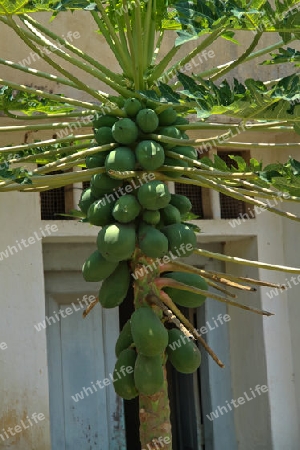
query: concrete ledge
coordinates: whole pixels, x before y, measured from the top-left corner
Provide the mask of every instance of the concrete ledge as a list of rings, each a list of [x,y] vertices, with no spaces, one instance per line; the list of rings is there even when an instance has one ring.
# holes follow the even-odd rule
[[[241,240],[247,238],[256,236],[258,233],[258,224],[256,219],[246,220],[234,228],[230,224],[228,219],[217,219],[215,220],[209,220],[191,221],[193,224],[198,225],[202,232],[198,237],[198,242],[205,243]],[[67,221],[61,220],[63,221],[51,221],[51,225],[53,224],[57,226],[58,230],[57,232],[46,237],[42,240],[47,243],[60,242],[63,240],[65,242],[94,242],[100,227],[92,226],[90,224],[78,222],[74,220]],[[50,223],[47,221],[42,221],[41,224]]]

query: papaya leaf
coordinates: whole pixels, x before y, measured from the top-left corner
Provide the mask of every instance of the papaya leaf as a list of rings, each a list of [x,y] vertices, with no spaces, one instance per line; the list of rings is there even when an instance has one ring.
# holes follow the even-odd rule
[[[0,89],[0,111],[18,111],[24,114],[29,115],[35,115],[39,113],[44,114],[50,115],[56,113],[62,113],[71,112],[77,110],[78,108],[67,104],[54,101],[54,100],[45,98],[37,94],[33,94],[21,91],[17,91],[7,86],[2,86]]]
[[[196,233],[200,233],[201,231],[201,230],[197,225],[187,222],[183,221],[182,223],[185,225],[187,225],[190,229]]]
[[[285,48],[287,49],[281,48],[278,49],[278,53],[272,53],[270,54],[272,58],[272,59],[266,60],[263,62],[259,64],[263,65],[279,64],[290,63],[294,63],[295,68],[300,66],[300,51],[298,51],[289,47]]]
[[[174,103],[179,103],[180,95],[169,86],[167,84],[163,83],[159,83],[159,89],[161,93],[162,99],[163,100],[167,102]]]
[[[57,216],[68,217],[76,219],[85,219],[86,217],[86,216],[83,212],[79,210],[73,209],[74,210],[70,210],[68,214],[64,213],[59,213],[54,215]],[[82,221],[84,220],[79,220]]]
[[[229,158],[236,162],[237,164],[237,170],[240,172],[246,172],[247,168],[247,164],[246,162],[241,156],[237,155],[229,155]]]
[[[290,157],[289,161],[292,171],[294,175],[300,175],[300,162]]]

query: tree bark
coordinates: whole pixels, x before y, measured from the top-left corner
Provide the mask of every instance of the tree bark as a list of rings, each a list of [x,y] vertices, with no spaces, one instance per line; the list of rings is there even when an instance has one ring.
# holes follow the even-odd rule
[[[168,392],[168,386],[166,372],[166,366],[164,366],[164,384],[162,390],[151,396],[139,395],[140,437],[141,445],[142,450],[172,450],[172,441],[170,417],[170,410]]]

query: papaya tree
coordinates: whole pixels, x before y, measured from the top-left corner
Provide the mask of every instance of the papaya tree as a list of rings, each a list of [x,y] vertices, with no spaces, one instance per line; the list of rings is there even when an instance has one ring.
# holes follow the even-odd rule
[[[115,390],[124,400],[139,396],[140,440],[143,448],[155,447],[156,436],[171,436],[170,414],[166,370],[167,358],[180,373],[191,373],[198,369],[201,361],[197,341],[222,368],[222,362],[181,311],[180,307],[197,308],[209,297],[263,316],[272,314],[234,301],[228,288],[247,289],[252,285],[276,286],[266,281],[241,278],[235,275],[209,272],[178,261],[192,254],[273,270],[300,273],[300,269],[244,260],[202,250],[197,245],[197,227],[192,222],[191,201],[185,196],[169,192],[170,182],[208,188],[295,221],[300,218],[271,206],[267,200],[276,198],[299,203],[299,163],[291,158],[285,163],[263,167],[263,162],[252,159],[248,162],[235,156],[235,166],[229,166],[217,156],[212,160],[199,154],[217,144],[218,148],[239,148],[240,143],[232,142],[232,137],[243,132],[262,131],[300,134],[300,78],[295,68],[300,65],[300,52],[290,46],[300,37],[300,4],[293,0],[276,1],[273,8],[267,1],[221,0],[190,1],[178,0],[113,0],[109,2],[81,0],[56,1],[0,0],[0,24],[14,31],[30,50],[50,66],[48,73],[14,61],[0,60],[1,65],[78,90],[86,96],[86,100],[66,96],[63,91],[55,93],[1,79],[0,101],[2,114],[11,120],[11,125],[0,128],[1,132],[71,129],[75,121],[88,129],[86,134],[71,132],[66,136],[26,143],[16,143],[0,149],[0,192],[40,192],[79,182],[90,182],[89,187],[84,190],[74,217],[100,228],[95,250],[83,264],[82,272],[85,280],[101,284],[98,299],[103,308],[118,307],[124,300],[132,284],[134,312],[122,330],[116,345]],[[84,10],[92,16],[96,31],[104,37],[120,70],[114,72],[106,67],[104,60],[98,60],[39,21],[39,11],[52,12],[54,17],[68,10]],[[187,76],[185,68],[194,58],[220,39],[226,39],[229,45],[237,45],[236,31],[251,37],[248,47],[236,60]],[[267,82],[251,79],[242,82],[232,78],[231,72],[243,63],[265,57],[264,64],[290,64],[293,70],[291,75]],[[257,48],[267,33],[273,33],[279,39],[271,45]],[[163,53],[162,48],[168,31],[174,34],[174,43]],[[172,350],[170,343],[186,338],[184,353],[180,349]],[[193,42],[193,48],[179,58],[179,50]],[[94,78],[93,85],[85,82],[84,73]],[[257,144],[244,141],[243,148],[255,148]],[[134,368],[121,376],[122,366]],[[229,124],[215,118],[234,118]],[[191,131],[198,131],[198,138],[189,137]],[[106,86],[108,93],[99,89],[99,82]],[[215,288],[220,294],[210,292],[209,287]],[[271,143],[259,143],[268,149]],[[171,441],[164,448],[172,449]],[[289,146],[298,149],[298,143]],[[271,144],[281,148],[284,144]]]

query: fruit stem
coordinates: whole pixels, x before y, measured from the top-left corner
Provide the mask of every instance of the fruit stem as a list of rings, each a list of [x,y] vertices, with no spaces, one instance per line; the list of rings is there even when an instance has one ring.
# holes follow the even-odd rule
[[[154,281],[156,287],[160,288],[164,287],[164,286],[186,291],[201,295],[227,304],[233,306],[249,311],[256,313],[256,314],[270,316],[274,314],[267,311],[254,308],[248,306],[228,299],[219,295],[213,293],[209,291],[204,290],[191,286],[185,284],[172,279],[160,278]]]
[[[165,292],[161,291],[160,295],[160,299],[177,317],[182,323],[192,334],[200,343],[212,358],[221,368],[225,367],[221,360],[217,356],[202,337],[197,331],[194,327],[189,321],[181,312],[173,302],[172,300]]]

